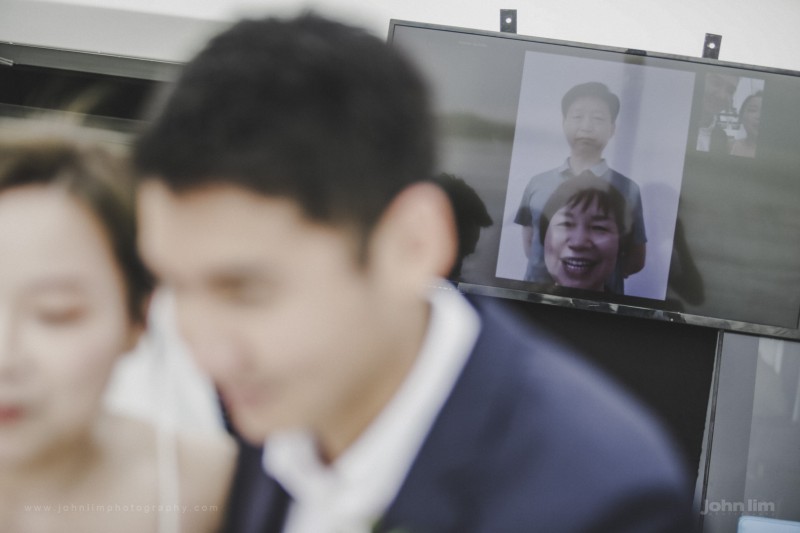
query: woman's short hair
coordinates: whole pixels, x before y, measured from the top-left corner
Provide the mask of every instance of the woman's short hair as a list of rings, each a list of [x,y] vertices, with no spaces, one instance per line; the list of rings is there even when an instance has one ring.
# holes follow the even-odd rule
[[[624,196],[613,185],[598,176],[581,176],[568,179],[556,188],[544,205],[539,221],[539,239],[543,243],[551,220],[555,213],[564,206],[579,207],[585,210],[595,202],[600,210],[607,215],[611,215],[617,226],[620,237],[619,248],[621,255],[627,253],[631,238],[632,214],[628,208]]]
[[[138,255],[136,246],[135,194],[134,183],[126,158],[97,143],[80,140],[80,129],[67,130],[31,132],[21,135],[0,135],[0,194],[12,189],[29,186],[59,186],[89,210],[103,228],[116,261],[124,277],[129,315],[135,321],[144,322],[146,302],[153,288],[153,279]]]

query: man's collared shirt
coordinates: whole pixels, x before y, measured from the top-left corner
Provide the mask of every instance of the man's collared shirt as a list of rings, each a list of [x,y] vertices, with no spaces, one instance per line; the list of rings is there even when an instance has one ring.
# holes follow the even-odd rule
[[[429,325],[418,357],[401,387],[379,415],[348,450],[331,465],[326,466],[319,460],[313,437],[309,432],[300,431],[276,433],[267,439],[262,463],[266,471],[284,487],[293,499],[284,529],[284,533],[353,533],[370,531],[399,491],[403,481],[437,416],[458,378],[476,342],[480,328],[480,320],[476,311],[451,285],[432,289],[429,298],[431,309]]]

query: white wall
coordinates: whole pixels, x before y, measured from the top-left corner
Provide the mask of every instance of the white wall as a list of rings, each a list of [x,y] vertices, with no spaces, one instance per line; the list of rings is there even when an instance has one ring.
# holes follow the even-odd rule
[[[720,59],[724,60],[800,71],[800,0],[539,0],[535,2],[518,0],[372,0],[186,0],[0,0],[0,40],[170,60],[183,60],[209,35],[219,29],[222,24],[245,14],[277,13],[284,14],[311,7],[318,11],[360,24],[381,36],[386,35],[390,18],[394,18],[491,30],[499,30],[499,9],[504,8],[518,9],[518,32],[522,34],[691,56],[700,56],[705,32],[723,35]]]

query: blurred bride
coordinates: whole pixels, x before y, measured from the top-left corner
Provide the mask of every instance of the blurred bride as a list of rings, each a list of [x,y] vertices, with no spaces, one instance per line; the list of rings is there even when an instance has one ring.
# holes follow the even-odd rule
[[[137,257],[135,247],[134,192],[123,161],[92,142],[43,134],[0,138],[0,416],[0,523],[7,532],[157,532],[162,533],[215,531],[221,519],[235,451],[223,431],[175,434],[168,424],[155,424],[113,412],[105,406],[107,384],[117,361],[138,344],[144,328],[152,281]],[[173,413],[168,394],[159,399],[152,396],[170,388],[155,386],[152,390],[128,388],[128,394],[140,394],[163,413]],[[156,384],[170,375],[167,365],[148,374]]]

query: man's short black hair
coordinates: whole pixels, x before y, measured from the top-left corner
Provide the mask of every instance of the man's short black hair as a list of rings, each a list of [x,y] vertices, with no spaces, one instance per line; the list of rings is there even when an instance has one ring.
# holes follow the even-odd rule
[[[320,222],[351,226],[366,235],[396,194],[414,181],[431,179],[435,153],[427,93],[422,80],[406,59],[382,41],[364,31],[311,14],[289,19],[271,18],[241,21],[212,40],[186,67],[150,125],[135,145],[134,161],[141,179],[157,179],[177,193],[220,184],[237,186],[268,196],[284,197],[296,202],[310,219]]]
[[[465,258],[474,252],[480,236],[480,229],[492,226],[493,222],[483,201],[475,190],[461,178],[451,174],[442,173],[435,177],[435,181],[445,192],[449,198],[455,219],[458,236],[458,252],[455,264],[447,278],[456,282],[460,277],[462,265]]]
[[[591,97],[599,99],[608,105],[612,120],[612,122],[615,122],[620,110],[620,101],[617,95],[611,92],[607,86],[600,82],[587,82],[575,86],[566,92],[562,99],[562,116],[566,117],[569,109],[572,104],[580,98]]]

